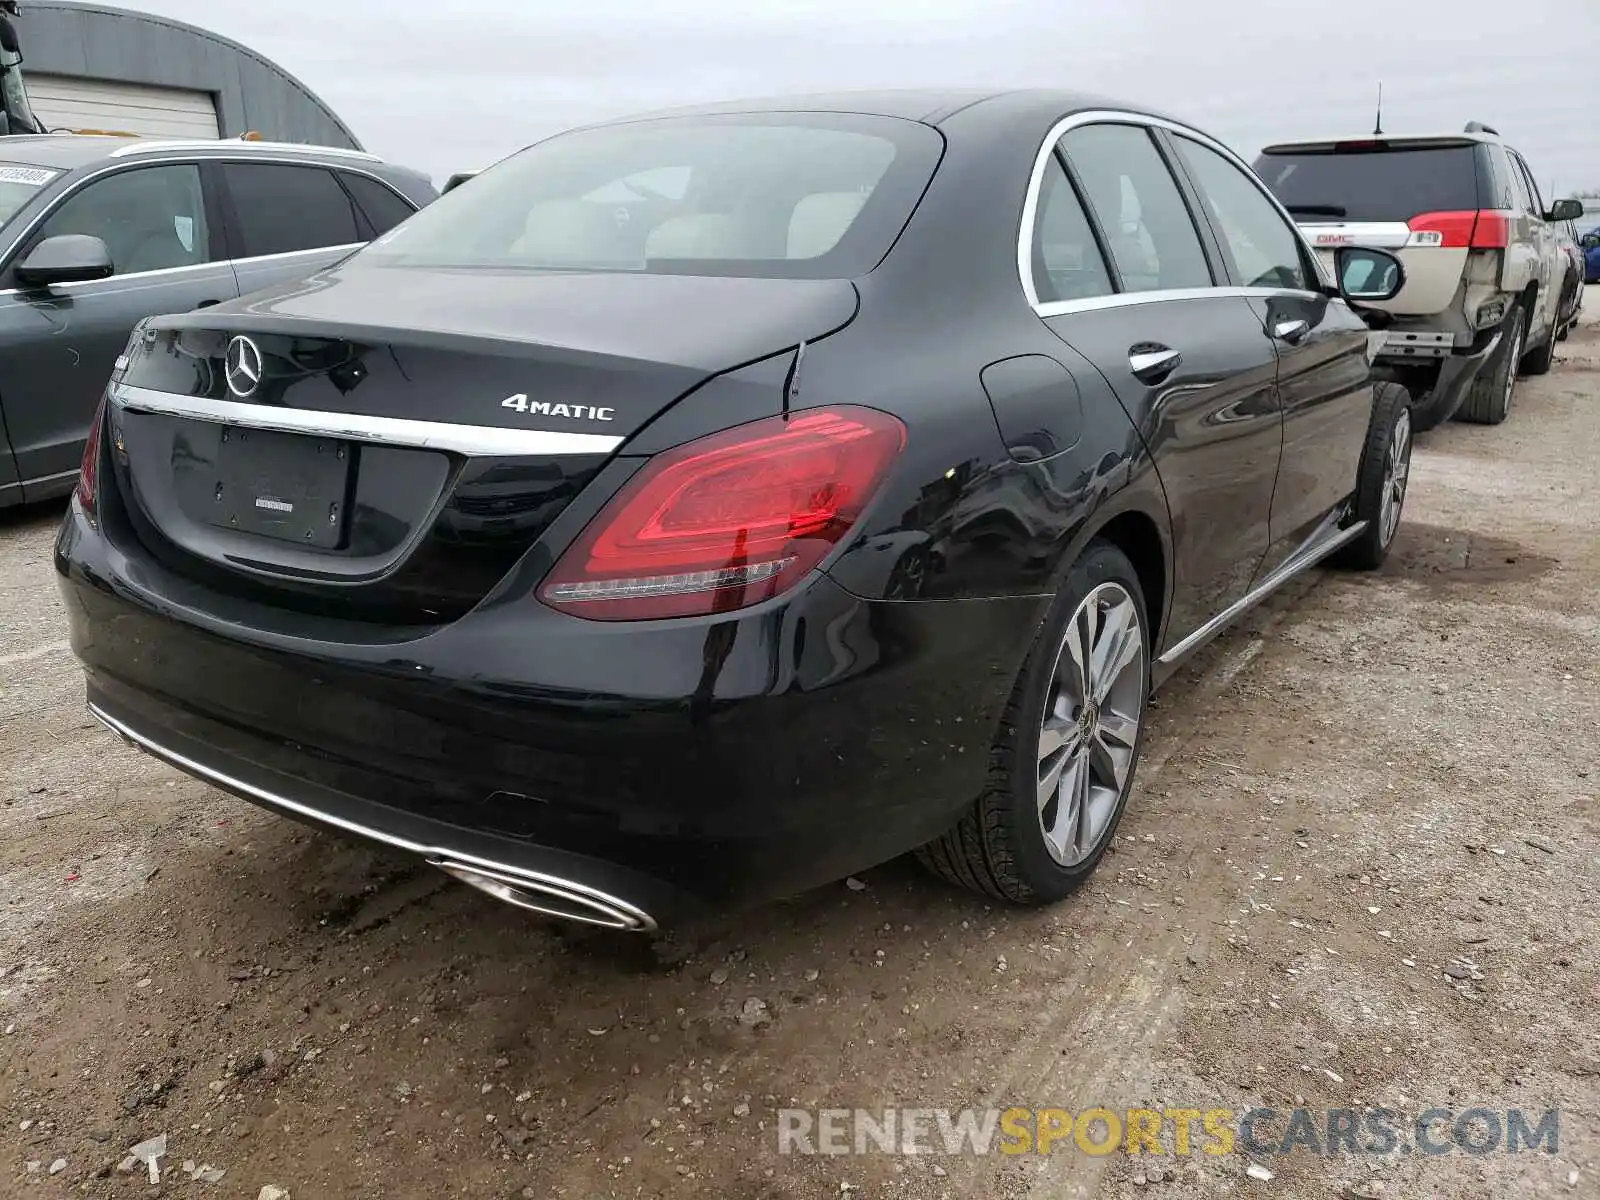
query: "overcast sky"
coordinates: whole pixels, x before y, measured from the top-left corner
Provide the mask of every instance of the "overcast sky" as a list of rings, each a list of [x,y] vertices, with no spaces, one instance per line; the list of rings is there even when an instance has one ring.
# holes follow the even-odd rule
[[[485,165],[531,141],[584,121],[685,102],[838,87],[973,86],[1059,86],[1104,92],[1168,108],[1250,156],[1271,139],[1371,130],[1379,79],[1383,82],[1386,131],[1455,130],[1472,118],[1493,125],[1525,153],[1547,195],[1600,183],[1600,0],[1327,0],[1309,5],[1257,0],[822,0],[457,0],[454,8],[421,0],[115,0],[210,28],[267,54],[317,92],[371,150],[435,174]]]

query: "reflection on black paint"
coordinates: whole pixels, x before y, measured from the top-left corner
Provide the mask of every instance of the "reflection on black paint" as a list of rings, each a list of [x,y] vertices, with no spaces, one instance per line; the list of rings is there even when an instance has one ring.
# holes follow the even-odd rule
[[[703,665],[699,680],[690,701],[690,718],[693,725],[702,725],[709,717],[715,695],[717,680],[731,652],[738,630],[738,621],[717,622],[707,629],[703,655]],[[727,612],[736,608],[742,603],[746,589],[739,587],[722,588],[713,595],[713,607],[716,612]],[[734,570],[748,563],[747,543],[748,531],[742,528],[736,536],[734,547],[723,569]]]

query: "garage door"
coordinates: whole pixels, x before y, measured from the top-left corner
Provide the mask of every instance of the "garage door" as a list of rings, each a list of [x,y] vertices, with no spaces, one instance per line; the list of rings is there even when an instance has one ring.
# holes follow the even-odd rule
[[[125,132],[144,136],[214,138],[220,136],[215,100],[210,93],[45,74],[28,73],[26,82],[33,110],[47,128]]]

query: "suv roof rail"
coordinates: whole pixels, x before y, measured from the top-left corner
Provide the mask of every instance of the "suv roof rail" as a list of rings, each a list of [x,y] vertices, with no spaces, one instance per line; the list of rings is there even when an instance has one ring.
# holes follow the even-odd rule
[[[307,144],[238,139],[184,139],[180,140],[163,140],[137,141],[112,151],[109,157],[120,158],[174,150],[196,149],[213,150],[217,149],[242,150],[248,152],[265,151],[311,153],[358,159],[374,162],[383,162],[380,156],[352,149]]]
[[[1498,137],[1500,136],[1499,131],[1479,121],[1469,121],[1465,127],[1464,132],[1469,133],[1483,133]]]

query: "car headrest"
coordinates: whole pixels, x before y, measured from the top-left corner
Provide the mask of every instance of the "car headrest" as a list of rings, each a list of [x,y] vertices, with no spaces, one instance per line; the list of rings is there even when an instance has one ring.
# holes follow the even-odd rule
[[[819,257],[831,251],[843,237],[865,203],[866,195],[859,192],[831,192],[808,195],[798,202],[791,217],[788,234],[787,255],[789,259],[807,259]]]
[[[719,213],[703,213],[669,218],[654,228],[647,237],[645,251],[647,258],[721,259],[751,257],[753,252],[750,231],[734,217]]]
[[[619,230],[611,210],[599,205],[577,200],[560,200],[536,203],[528,211],[523,232],[511,246],[512,254],[542,263],[567,264],[613,263],[634,257],[627,254],[619,236]]]

